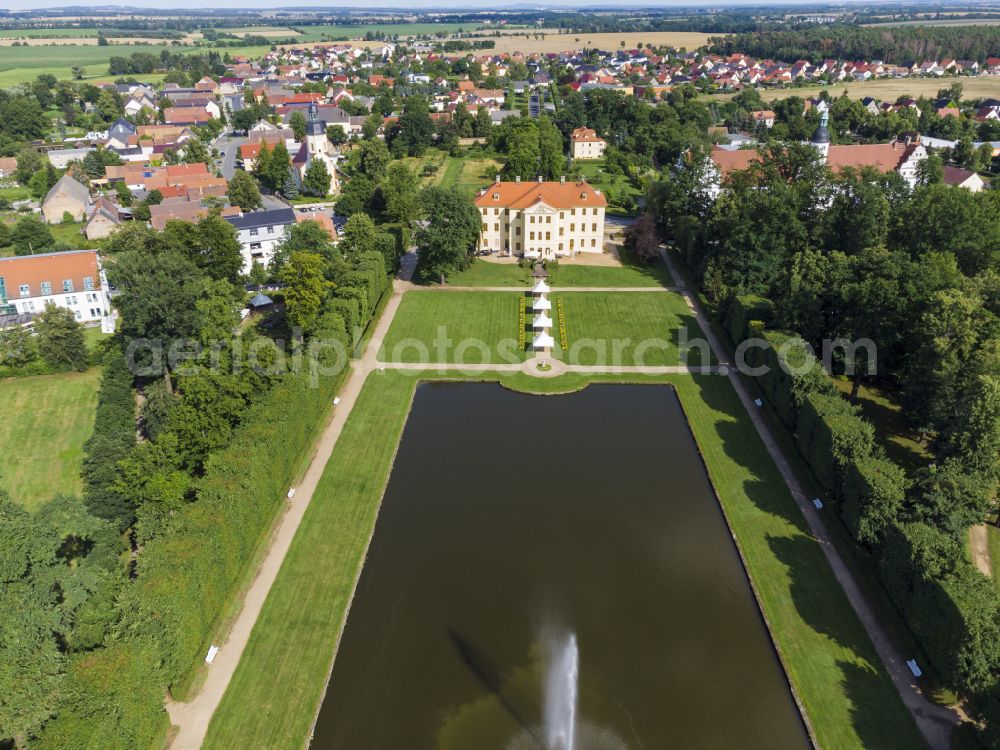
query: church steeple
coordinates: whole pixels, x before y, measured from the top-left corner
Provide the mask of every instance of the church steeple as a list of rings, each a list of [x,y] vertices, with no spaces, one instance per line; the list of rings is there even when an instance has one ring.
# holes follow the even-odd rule
[[[828,111],[824,111],[821,116],[820,124],[813,134],[810,141],[813,146],[819,151],[825,162],[829,152],[830,140],[831,140],[828,128]]]

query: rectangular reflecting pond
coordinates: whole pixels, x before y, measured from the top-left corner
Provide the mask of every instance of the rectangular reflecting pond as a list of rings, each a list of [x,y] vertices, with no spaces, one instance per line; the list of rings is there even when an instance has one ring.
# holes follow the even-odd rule
[[[684,749],[802,750],[810,744],[675,392],[668,386],[593,385],[571,396],[529,396],[508,391],[495,384],[429,383],[418,386],[314,733],[313,747],[322,750],[655,750]]]

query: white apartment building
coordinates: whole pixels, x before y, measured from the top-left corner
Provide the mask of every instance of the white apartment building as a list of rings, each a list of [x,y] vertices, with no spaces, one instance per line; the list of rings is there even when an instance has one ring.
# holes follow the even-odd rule
[[[113,331],[114,327],[109,287],[96,250],[79,250],[0,258],[0,314],[40,314],[49,303],[70,309],[78,321],[84,324],[101,323],[104,330]]]
[[[222,217],[235,227],[240,244],[243,261],[242,273],[249,273],[255,260],[265,267],[269,265],[279,244],[285,237],[288,227],[296,223],[295,212],[290,208],[283,208],[248,212],[238,216]]]
[[[501,182],[498,177],[495,183],[481,190],[475,202],[481,216],[480,250],[509,253],[527,258],[553,259],[582,252],[601,253],[604,248],[604,224],[607,201],[601,193],[586,182],[544,182],[540,179],[536,182]]]

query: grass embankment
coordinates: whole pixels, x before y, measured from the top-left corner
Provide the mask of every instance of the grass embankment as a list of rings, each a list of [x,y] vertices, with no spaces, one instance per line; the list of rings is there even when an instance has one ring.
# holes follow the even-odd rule
[[[5,415],[6,426],[0,433],[0,454],[3,458],[0,473],[0,484],[14,500],[33,511],[58,494],[78,495],[82,489],[80,474],[84,444],[93,431],[101,368],[93,368],[83,373],[66,373],[0,380],[0,414]]]
[[[523,361],[528,353],[518,350],[518,295],[500,292],[458,291],[411,291],[404,295],[400,308],[386,336],[379,358],[383,361],[397,362],[472,363],[490,362],[495,363]]]
[[[680,348],[684,335],[690,340],[701,339],[700,329],[682,297],[677,293],[654,292],[628,292],[624,293],[590,292],[557,293],[553,295],[554,304],[563,299],[569,352],[556,354],[561,359],[580,365],[698,365],[702,363],[700,348],[689,348],[687,362],[682,362]]]
[[[576,389],[590,382],[670,382],[676,387],[690,425],[737,540],[787,668],[822,748],[909,750],[925,746],[898,695],[881,666],[871,644],[728,381],[720,376],[611,377],[568,376],[536,381],[519,374],[500,379],[507,386],[553,393]],[[272,590],[235,676],[209,728],[205,749],[237,747],[301,748],[322,697],[330,665],[410,403],[415,380],[403,372],[372,373],[352,413]]]
[[[993,572],[993,581],[995,586],[1000,590],[1000,528],[993,525],[987,525],[987,529],[989,544],[989,548]]]

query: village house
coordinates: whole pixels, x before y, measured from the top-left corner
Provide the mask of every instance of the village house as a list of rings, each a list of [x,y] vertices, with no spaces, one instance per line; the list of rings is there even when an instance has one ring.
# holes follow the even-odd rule
[[[94,241],[107,238],[116,227],[121,223],[122,219],[120,208],[112,201],[104,197],[99,197],[95,202],[84,229],[84,233],[88,240]]]
[[[603,158],[607,143],[597,135],[595,130],[583,126],[572,131],[570,135],[570,154],[573,159],[598,159]]]
[[[114,331],[109,287],[96,250],[77,250],[4,258],[0,258],[0,314],[36,314],[42,312],[48,303],[69,309],[78,321],[85,324],[101,322],[102,330]]]
[[[284,239],[288,227],[296,223],[296,217],[292,208],[281,208],[255,211],[235,216],[223,217],[236,229],[243,259],[243,273],[249,273],[253,263],[257,262],[266,267],[270,264],[279,243]]]
[[[530,258],[553,259],[582,252],[601,253],[604,248],[604,224],[607,201],[600,192],[585,182],[525,181],[501,182],[498,177],[493,184],[481,190],[475,201],[482,217],[478,249]]]
[[[50,224],[56,224],[62,222],[66,214],[71,215],[74,221],[81,221],[90,213],[92,202],[89,189],[67,173],[57,181],[47,194],[42,203],[41,209],[45,221]]]
[[[985,181],[974,171],[955,166],[947,165],[943,167],[943,181],[949,185],[964,188],[974,193],[982,191],[986,186]]]

